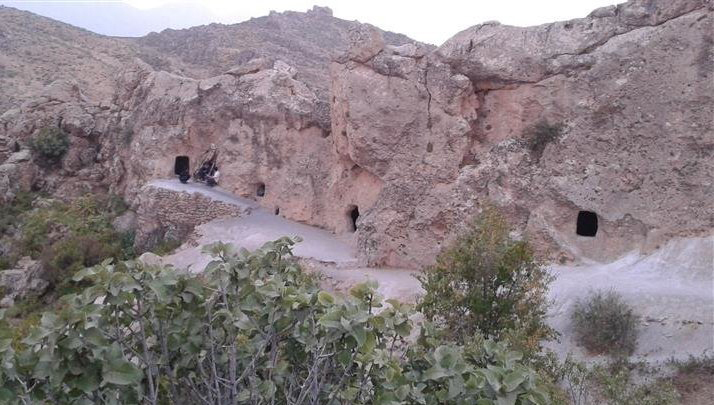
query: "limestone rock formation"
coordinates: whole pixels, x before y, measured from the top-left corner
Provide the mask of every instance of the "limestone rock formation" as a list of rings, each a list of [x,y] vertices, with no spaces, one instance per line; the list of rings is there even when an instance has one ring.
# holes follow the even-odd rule
[[[414,266],[430,261],[441,242],[488,200],[504,208],[510,217],[542,250],[568,257],[610,260],[632,249],[651,250],[672,236],[708,233],[714,228],[714,209],[707,196],[714,191],[712,158],[714,99],[713,13],[710,1],[633,1],[616,7],[596,11],[588,18],[527,28],[486,24],[461,32],[419,63],[382,53],[367,63],[342,62],[333,66],[333,132],[344,134],[339,147],[352,161],[385,182],[376,204],[367,210],[359,240],[369,263]],[[575,234],[580,211],[594,212],[599,222],[595,238]],[[548,122],[554,134],[537,153],[529,147],[539,122]]]
[[[175,177],[176,165],[187,157],[193,170],[199,156],[213,143],[220,149],[221,188],[250,199],[284,217],[342,233],[355,232],[362,261],[371,265],[416,268],[431,262],[442,245],[488,202],[502,207],[521,235],[531,238],[542,253],[553,258],[611,260],[630,250],[651,250],[672,237],[710,233],[714,227],[714,209],[710,201],[714,176],[714,8],[709,0],[636,0],[595,11],[586,18],[526,28],[487,23],[464,30],[437,49],[366,25],[337,19],[319,7],[307,13],[277,13],[234,26],[213,25],[178,31],[169,30],[137,40],[117,40],[92,36],[92,41],[107,40],[114,52],[98,77],[112,90],[99,95],[87,80],[71,81],[62,78],[13,102],[0,119],[0,196],[10,196],[14,187],[31,187],[67,197],[85,192],[116,192],[137,206],[144,205],[142,187],[150,180]],[[18,159],[34,132],[53,124],[71,135],[71,149],[58,168],[46,169]],[[27,178],[14,183],[19,172]]]

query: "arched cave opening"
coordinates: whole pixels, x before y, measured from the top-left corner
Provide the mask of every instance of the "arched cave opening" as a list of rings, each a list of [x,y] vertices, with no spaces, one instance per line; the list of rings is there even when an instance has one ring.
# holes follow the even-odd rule
[[[579,211],[577,219],[576,234],[582,236],[591,237],[595,237],[597,233],[598,229],[598,221],[597,214],[593,212],[589,211]]]
[[[261,182],[262,183],[258,183],[256,189],[256,196],[260,197],[264,197],[265,195],[265,184]]]
[[[357,221],[360,215],[358,207],[356,205],[352,205],[348,210],[348,213],[347,213],[349,221],[350,227],[350,231],[352,232],[356,232],[357,228]]]
[[[175,161],[174,170],[174,174],[179,175],[183,173],[190,173],[190,168],[189,157],[187,156],[176,156]]]

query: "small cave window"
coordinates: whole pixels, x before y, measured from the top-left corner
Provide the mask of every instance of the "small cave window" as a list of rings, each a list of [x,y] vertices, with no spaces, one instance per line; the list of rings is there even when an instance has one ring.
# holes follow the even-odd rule
[[[264,197],[265,195],[265,184],[263,183],[258,183],[256,189],[256,195],[259,197]]]
[[[190,173],[190,168],[189,157],[187,156],[176,156],[175,161],[174,170],[174,174],[179,175],[180,175],[184,173]]]
[[[597,214],[593,212],[589,211],[579,211],[577,219],[576,234],[582,236],[591,237],[595,237],[597,233],[598,229],[598,221]]]
[[[280,209],[279,207],[275,207],[274,211],[274,215],[279,215],[280,213]]]
[[[357,221],[360,215],[358,207],[353,205],[348,210],[348,216],[350,227],[351,232],[356,232],[357,228]]]

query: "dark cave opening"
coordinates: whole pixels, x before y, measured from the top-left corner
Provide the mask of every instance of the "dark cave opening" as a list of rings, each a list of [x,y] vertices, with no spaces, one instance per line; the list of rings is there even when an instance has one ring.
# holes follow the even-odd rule
[[[256,195],[259,197],[264,197],[265,195],[265,184],[263,183],[258,183],[257,186],[256,191]]]
[[[356,232],[357,228],[357,221],[360,215],[358,207],[355,204],[348,209],[348,215],[350,222],[351,228],[349,229],[353,232]]]
[[[597,214],[593,212],[589,211],[579,211],[577,219],[576,234],[582,236],[591,237],[595,237],[597,233],[598,229],[598,221]]]
[[[184,173],[190,173],[190,168],[189,157],[187,156],[176,156],[175,161],[174,170],[174,174],[179,175],[180,175]]]

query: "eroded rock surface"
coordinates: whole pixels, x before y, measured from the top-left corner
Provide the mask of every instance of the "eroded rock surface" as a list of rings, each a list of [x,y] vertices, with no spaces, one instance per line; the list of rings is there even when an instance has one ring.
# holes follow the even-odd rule
[[[420,60],[382,53],[366,63],[351,61],[333,64],[333,125],[338,153],[378,177],[384,184],[376,203],[366,211],[360,239],[366,259],[373,264],[413,266],[428,262],[439,249],[439,243],[488,201],[504,207],[512,221],[542,249],[565,260],[572,257],[609,260],[633,249],[651,250],[674,235],[707,234],[714,228],[714,211],[707,195],[712,195],[714,172],[711,156],[714,139],[713,13],[710,1],[633,1],[620,6],[596,11],[588,18],[527,28],[485,24],[462,32]],[[596,212],[599,227],[595,238],[575,235],[579,211]],[[535,151],[528,146],[539,121],[564,128]]]
[[[29,138],[44,126],[57,125],[71,136],[71,149],[57,168],[43,168],[25,162],[23,186],[67,197],[85,192],[116,192],[136,204],[147,181],[174,177],[176,157],[189,156],[192,171],[200,155],[213,143],[220,149],[221,187],[286,218],[346,234],[356,232],[360,259],[368,265],[416,268],[432,262],[441,245],[488,202],[502,207],[521,235],[526,235],[550,258],[609,261],[631,250],[652,250],[673,237],[709,234],[714,228],[713,204],[714,154],[714,10],[708,0],[634,0],[622,5],[596,10],[587,18],[525,28],[488,23],[464,30],[437,49],[386,34],[372,26],[339,22],[325,10],[276,14],[239,27],[209,26],[187,31],[169,31],[140,40],[113,74],[112,99],[97,97],[81,82],[61,80],[31,94],[0,117],[0,162],[27,148]],[[286,51],[268,32],[290,33],[311,23],[324,28],[322,34],[285,42]],[[599,223],[594,238],[575,234],[580,211],[594,212]],[[13,194],[9,183],[20,163],[4,163],[0,172],[0,196]],[[256,30],[255,36],[243,38],[250,47],[221,49],[246,26]],[[198,38],[207,38],[206,53],[201,55]],[[262,45],[271,52],[242,52]]]

